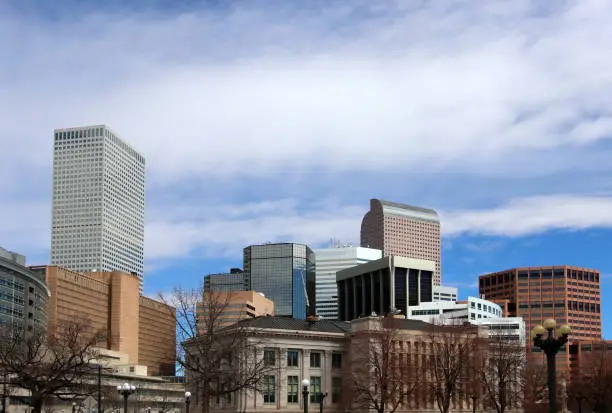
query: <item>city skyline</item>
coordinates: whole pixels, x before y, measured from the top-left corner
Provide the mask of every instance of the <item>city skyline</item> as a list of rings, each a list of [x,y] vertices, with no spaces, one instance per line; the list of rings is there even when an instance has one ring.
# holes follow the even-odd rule
[[[543,6],[541,2],[489,2],[487,8],[468,3],[449,9],[429,2],[412,8],[395,1],[375,8],[372,2],[309,2],[306,8],[288,2],[186,1],[179,7],[152,2],[146,10],[133,2],[111,1],[102,6],[69,0],[58,6],[44,0],[31,7],[13,0],[0,3],[0,24],[7,37],[24,39],[18,51],[11,43],[0,46],[0,58],[8,64],[0,76],[2,119],[0,123],[0,237],[3,247],[27,255],[29,264],[46,264],[50,253],[52,166],[52,130],[58,126],[108,124],[147,158],[147,213],[145,219],[145,294],[170,291],[174,285],[197,285],[204,275],[241,266],[242,247],[267,241],[304,243],[313,248],[325,247],[330,236],[359,244],[360,223],[372,197],[432,208],[440,213],[442,240],[442,276],[444,285],[458,286],[461,297],[477,294],[477,275],[523,266],[571,265],[601,270],[602,297],[612,294],[612,261],[606,248],[612,238],[611,125],[608,108],[612,87],[607,80],[612,64],[605,39],[611,36],[612,3],[589,1]],[[612,334],[612,305],[602,301],[604,336]]]

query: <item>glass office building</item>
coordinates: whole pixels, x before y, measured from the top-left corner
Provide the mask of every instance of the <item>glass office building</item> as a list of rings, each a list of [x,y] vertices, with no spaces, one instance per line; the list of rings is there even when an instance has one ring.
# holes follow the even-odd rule
[[[308,246],[301,244],[284,243],[276,244],[252,245],[244,249],[244,272],[250,274],[250,290],[264,293],[266,297],[272,300],[275,305],[275,315],[297,318],[305,318],[309,315],[316,315],[315,292],[316,288],[315,267],[315,254]]]
[[[0,325],[11,328],[26,328],[31,331],[34,327],[43,326],[47,321],[47,305],[50,293],[44,281],[44,276],[25,267],[25,256],[8,251],[0,247]]]

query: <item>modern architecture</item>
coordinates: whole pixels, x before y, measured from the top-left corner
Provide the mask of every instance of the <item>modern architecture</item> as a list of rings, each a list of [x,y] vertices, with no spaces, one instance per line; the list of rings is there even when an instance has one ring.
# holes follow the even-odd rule
[[[175,309],[163,303],[141,295],[139,291],[140,282],[137,276],[120,271],[110,272],[78,273],[56,266],[38,266],[30,267],[33,272],[45,278],[51,293],[48,308],[48,325],[51,332],[61,329],[63,324],[78,317],[86,319],[94,333],[105,332],[103,341],[98,343],[99,347],[125,354],[132,366],[145,366],[149,375],[173,376],[175,372],[176,348],[176,322]]]
[[[431,209],[423,208],[373,198],[370,203],[370,210],[364,216],[361,226],[361,246],[371,248],[383,250],[383,256],[391,255],[428,260],[435,262],[434,285],[441,285],[441,243],[440,220],[437,212]]]
[[[348,321],[375,313],[381,315],[395,312],[406,315],[409,306],[417,305],[423,302],[431,302],[433,298],[433,275],[436,267],[433,261],[401,257],[390,255],[377,260],[336,272],[338,291],[338,319]]]
[[[432,322],[437,319],[442,318],[450,321],[455,320],[468,322],[491,318],[502,317],[502,312],[501,307],[494,303],[477,297],[470,297],[465,301],[451,302],[447,301],[431,302],[423,302],[418,305],[410,306],[407,312],[406,317],[410,319],[419,319],[428,322]]]
[[[210,274],[204,277],[204,291],[248,291],[250,287],[250,278],[249,274],[238,268],[232,268],[229,273],[224,273]]]
[[[433,301],[453,301],[451,302],[457,301],[458,295],[458,290],[456,287],[442,286],[438,285],[434,285],[433,290]]]
[[[338,292],[336,280],[336,272],[359,265],[363,263],[375,260],[382,258],[382,251],[368,248],[347,246],[349,247],[337,247],[326,249],[319,249],[315,250],[316,264],[316,301],[317,315],[323,319],[338,319]]]
[[[144,264],[145,158],[104,125],[92,126],[54,130],[52,221],[51,263],[78,272],[102,271],[106,272],[119,271],[137,274],[142,280]]]
[[[277,316],[286,316],[296,318],[305,318],[316,313],[316,302],[315,253],[307,246],[302,244],[284,243],[253,245],[245,248],[243,257],[244,261],[244,272],[249,274],[250,280],[249,290],[264,293],[266,297],[274,302],[274,311]]]
[[[206,291],[204,297],[204,301],[198,305],[198,316],[199,320],[209,320],[209,308],[213,307],[214,324],[210,323],[213,328],[225,327],[245,319],[261,316],[269,316],[274,315],[274,304],[271,300],[267,299],[263,293],[259,293],[252,291]]]
[[[12,252],[0,247],[0,326],[11,329],[15,328],[31,330],[36,327],[43,326],[47,323],[47,304],[50,292],[42,277],[26,268],[25,256]]]

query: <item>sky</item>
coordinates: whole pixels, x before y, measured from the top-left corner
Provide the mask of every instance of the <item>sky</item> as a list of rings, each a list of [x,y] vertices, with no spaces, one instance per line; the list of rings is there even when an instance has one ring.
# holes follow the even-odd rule
[[[477,294],[477,275],[516,266],[569,264],[602,271],[602,298],[612,294],[612,161],[612,55],[610,51],[612,4],[609,0],[517,1],[424,0],[420,1],[322,0],[95,1],[5,0],[0,5],[0,107],[0,246],[25,254],[32,265],[49,262],[53,129],[105,123],[144,155],[148,164],[145,239],[145,294],[201,284],[203,275],[241,266],[242,247],[269,241],[306,243],[316,248],[328,246],[330,237],[358,245],[361,220],[372,197],[433,208],[442,216],[442,284],[458,286],[461,297]],[[612,339],[612,304],[602,299],[605,335]]]

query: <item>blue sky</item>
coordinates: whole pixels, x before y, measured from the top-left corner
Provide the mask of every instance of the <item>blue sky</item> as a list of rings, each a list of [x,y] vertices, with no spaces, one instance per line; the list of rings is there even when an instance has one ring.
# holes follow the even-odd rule
[[[443,283],[460,286],[460,296],[474,294],[477,274],[515,266],[569,264],[600,269],[603,273],[602,296],[612,292],[612,259],[608,252],[612,234],[612,57],[610,53],[612,3],[605,0],[551,2],[519,1],[288,1],[109,1],[101,8],[95,1],[8,1],[0,2],[0,37],[0,69],[0,245],[26,254],[30,263],[46,263],[49,255],[52,136],[53,128],[105,123],[144,154],[147,160],[146,293],[166,292],[176,284],[196,285],[204,274],[240,265],[243,246],[268,241],[295,241],[323,247],[331,237],[358,243],[360,221],[373,197],[431,207],[441,212],[443,235]],[[603,300],[605,333],[612,334],[612,306]]]

